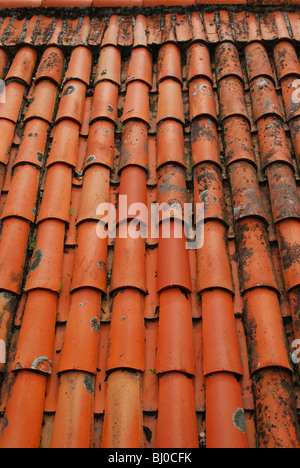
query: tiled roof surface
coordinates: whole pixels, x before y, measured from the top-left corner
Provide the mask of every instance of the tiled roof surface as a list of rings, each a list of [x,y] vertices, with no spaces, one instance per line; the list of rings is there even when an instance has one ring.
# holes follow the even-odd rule
[[[300,106],[291,98],[300,77],[299,61],[300,13],[279,11],[264,13],[228,12],[221,9],[215,12],[91,17],[67,19],[37,15],[30,17],[3,17],[0,27],[0,78],[6,79],[6,103],[0,104],[0,142],[1,224],[0,255],[0,337],[7,345],[7,362],[0,365],[1,379],[0,407],[2,428],[0,447],[247,447],[299,447],[299,367],[291,362],[292,341],[300,338],[299,315],[300,283],[300,212],[299,189],[300,149]],[[117,229],[117,239],[100,239],[96,233],[98,204],[110,201],[116,205],[120,195],[128,195],[128,203],[205,203],[204,246],[197,250],[186,250],[184,238],[124,238]],[[176,217],[170,224],[182,227]],[[126,227],[130,219],[120,220]]]

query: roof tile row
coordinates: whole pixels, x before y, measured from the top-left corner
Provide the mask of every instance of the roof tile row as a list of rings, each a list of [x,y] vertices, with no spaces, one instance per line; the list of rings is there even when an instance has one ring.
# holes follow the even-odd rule
[[[258,41],[271,42],[276,39],[300,41],[300,32],[298,24],[299,12],[290,12],[284,13],[280,11],[261,12],[258,19],[254,13],[234,12],[229,16],[228,12],[221,9],[212,13],[204,12],[192,12],[188,15],[175,13],[175,15],[158,13],[147,17],[138,14],[135,19],[131,16],[118,16],[113,14],[106,23],[105,18],[81,17],[77,19],[65,19],[36,15],[29,19],[20,21],[13,16],[4,18],[0,26],[0,43],[4,46],[11,46],[21,44],[40,46],[45,45],[80,46],[113,46],[124,47],[157,46],[166,42],[172,42],[181,44],[198,41],[212,43],[227,42],[224,63],[230,56],[232,60],[232,42],[249,44],[249,50],[248,54],[259,53],[259,47],[254,46]],[[266,62],[262,75],[267,74],[269,66],[263,56],[257,67],[262,67]],[[232,67],[238,67],[237,60],[233,60]],[[228,25],[224,36],[224,24]],[[219,23],[222,27],[216,28]],[[277,47],[274,51],[277,55]]]

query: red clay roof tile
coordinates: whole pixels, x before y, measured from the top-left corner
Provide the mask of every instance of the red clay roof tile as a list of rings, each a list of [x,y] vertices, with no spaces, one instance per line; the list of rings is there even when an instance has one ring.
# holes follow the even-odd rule
[[[45,290],[34,290],[29,293],[27,300],[21,327],[17,350],[14,360],[13,369],[15,371],[26,369],[35,371],[36,373],[47,374],[51,374],[52,358],[54,339],[54,333],[56,317],[57,301],[58,294]],[[28,345],[28,339],[30,343],[30,348]]]
[[[211,448],[222,447],[236,447],[247,448],[248,444],[246,434],[246,429],[243,415],[241,389],[240,384],[232,373],[223,373],[215,373],[206,379],[206,397],[207,405],[206,410],[207,416],[206,425],[207,429],[206,436],[207,447]],[[222,404],[225,397],[227,405]],[[225,431],[221,430],[224,426],[228,429]]]
[[[46,219],[39,225],[36,244],[31,261],[25,289],[27,291],[35,289],[48,289],[51,291],[59,292],[61,285],[61,275],[65,229],[65,224],[59,220],[53,219]]]
[[[76,221],[77,225],[83,222],[94,220],[96,221],[102,219],[104,213],[97,215],[97,209],[100,204],[107,203],[109,198],[109,183],[110,173],[109,168],[98,165],[96,165],[88,168],[85,172],[78,213]]]
[[[26,256],[26,250],[30,228],[29,222],[16,218],[7,218],[3,223],[0,244],[0,263],[1,267],[0,276],[0,285],[1,289],[19,294],[21,290],[22,282],[24,271]]]
[[[103,119],[111,121],[117,125],[118,114],[117,116],[118,106],[118,87],[113,83],[109,81],[100,81],[95,87],[94,95],[93,106],[91,117],[91,122],[98,120]]]
[[[48,168],[46,182],[40,209],[37,218],[37,222],[38,224],[46,220],[51,219],[59,220],[65,223],[69,223],[70,213],[69,215],[71,195],[72,171],[70,167],[64,164],[53,164]]]
[[[135,80],[128,83],[127,87],[127,91],[125,101],[122,118],[122,122],[123,124],[130,119],[136,119],[141,120],[149,125],[149,105],[148,86],[146,83],[139,81]]]
[[[61,373],[74,370],[85,372],[91,374],[96,374],[98,359],[98,348],[100,324],[101,293],[90,289],[83,289],[74,292],[71,297],[71,302],[66,329],[66,334],[63,348],[60,360],[58,372]]]
[[[120,78],[121,56],[120,52],[118,48],[110,45],[107,45],[101,49],[101,51],[99,59],[95,76],[95,85],[100,81],[111,81],[117,85],[120,85]]]
[[[125,370],[117,370],[110,375],[108,379],[106,405],[105,412],[107,416],[104,418],[104,422],[101,448],[109,448],[113,446],[120,448],[143,448],[142,411],[142,402],[141,398],[142,392],[142,377],[141,373],[136,373]],[[126,427],[126,430],[119,431],[119,427]]]
[[[56,124],[62,120],[69,119],[74,121],[81,125],[82,125],[83,121],[85,100],[86,94],[86,84],[73,79],[67,82],[64,86],[56,118]]]
[[[73,120],[68,119],[58,122],[54,129],[53,139],[50,152],[47,161],[47,168],[54,164],[61,163],[72,167],[76,167],[77,163],[79,140],[79,124]]]
[[[156,373],[161,374],[176,371],[191,375],[195,375],[195,362],[193,338],[192,317],[190,296],[185,294],[177,288],[172,288],[163,291],[160,295],[160,307],[158,331],[157,356],[156,365]]]
[[[15,168],[8,195],[1,217],[1,220],[12,217],[19,217],[31,222],[35,222],[36,208],[36,201],[40,175],[40,171],[32,165],[28,164],[23,166],[19,166]]]
[[[71,55],[68,68],[64,78],[64,83],[67,83],[69,81],[78,80],[84,82],[88,86],[90,82],[90,74],[92,59],[92,55],[91,51],[87,48],[82,46],[77,46],[73,51]]]
[[[57,86],[54,82],[47,80],[42,80],[35,85],[33,97],[29,102],[29,106],[27,111],[25,115],[25,121],[32,119],[40,119],[44,120],[50,124],[52,123],[55,104],[57,96]]]
[[[6,103],[0,103],[0,118],[9,120],[13,122],[13,123],[17,123],[18,119],[20,113],[24,95],[25,90],[24,85],[17,82],[11,82],[6,85]]]
[[[152,56],[150,51],[144,47],[138,47],[133,49],[129,66],[128,71],[127,83],[131,82],[135,80],[139,80],[146,83],[151,89],[152,85]]]
[[[96,232],[96,223],[92,222],[85,222],[78,227],[77,234],[77,246],[72,279],[71,292],[83,288],[93,288],[101,291],[106,292],[107,258],[107,239],[99,239]]]
[[[35,49],[28,47],[22,47],[16,55],[6,77],[6,81],[20,81],[26,84],[26,85],[30,85],[37,57],[37,53]]]
[[[292,384],[290,375],[286,370],[277,371],[271,367],[264,372],[256,374],[254,380],[256,401],[261,405],[262,410],[258,415],[257,425],[258,435],[258,442],[261,447],[289,447],[291,448],[299,446],[299,438],[296,419],[293,411],[288,407],[284,410],[285,406],[284,401],[291,401]],[[273,420],[275,414],[277,422],[272,430],[268,429],[263,433],[260,432],[261,428]],[[274,393],[269,391],[265,391],[266,388],[277,388],[276,397]],[[268,408],[267,414],[264,413],[266,408]]]
[[[162,375],[159,379],[159,401],[158,416],[157,439],[157,448],[165,447],[173,448],[193,448],[198,447],[197,427],[193,386],[193,380],[189,377],[179,372],[170,372]],[[177,411],[172,411],[173,404],[177,406]],[[168,420],[170,424],[166,424]]]

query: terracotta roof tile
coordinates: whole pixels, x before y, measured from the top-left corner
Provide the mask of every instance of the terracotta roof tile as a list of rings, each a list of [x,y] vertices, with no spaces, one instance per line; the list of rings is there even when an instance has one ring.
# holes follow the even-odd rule
[[[297,417],[299,377],[291,359],[294,339],[299,339],[299,258],[300,212],[299,167],[300,155],[298,94],[299,66],[298,56],[299,20],[297,10],[230,6],[190,7],[168,0],[166,10],[151,9],[158,2],[126,1],[124,12],[117,1],[107,11],[105,2],[80,1],[81,10],[56,10],[55,2],[30,2],[34,13],[3,10],[0,26],[0,78],[6,81],[6,103],[0,104],[0,199],[1,221],[0,250],[0,338],[6,346],[6,362],[0,362],[1,447],[69,447],[150,448],[225,447],[287,447],[300,445]],[[203,228],[204,244],[200,248],[186,249],[195,228]],[[165,211],[160,211],[150,231],[153,203],[171,209],[170,236]],[[125,206],[125,196],[129,210],[116,214],[116,230],[106,209]],[[182,215],[187,203],[194,207],[192,227]],[[59,4],[63,8],[76,5],[68,1]],[[22,7],[22,0],[10,6]],[[133,10],[134,6],[150,8]]]

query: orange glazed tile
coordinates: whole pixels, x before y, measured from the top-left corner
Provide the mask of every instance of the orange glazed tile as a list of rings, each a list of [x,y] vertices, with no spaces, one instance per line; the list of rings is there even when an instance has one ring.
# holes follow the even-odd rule
[[[266,228],[264,222],[258,219],[249,219],[240,220],[236,227],[237,237],[237,249],[239,261],[241,285],[242,292],[257,287],[268,287],[273,289],[277,289],[268,241]]]
[[[266,77],[274,81],[274,76],[270,64],[267,52],[264,46],[261,42],[252,42],[245,47],[245,54],[247,71],[249,80],[251,81],[256,78],[261,77]]]
[[[146,16],[142,14],[138,14],[135,21],[133,34],[134,32],[134,38],[133,47],[138,47],[142,46],[147,47],[147,20]]]
[[[218,143],[218,136],[216,123],[208,117],[201,117],[194,120],[191,124],[191,139],[192,161],[195,166],[200,163],[207,161],[211,162],[219,166],[221,165],[220,156],[220,151]]]
[[[216,74],[219,81],[225,77],[230,76],[235,76],[243,82],[243,75],[240,62],[238,51],[235,45],[230,42],[226,42],[216,47]]]
[[[201,296],[202,300],[203,334],[203,353],[204,375],[220,372],[230,372],[239,375],[243,375],[243,370],[241,364],[238,339],[235,325],[233,303],[232,295],[226,291],[219,290],[205,291]]]
[[[260,77],[255,79],[251,83],[250,88],[254,119],[256,121],[260,118],[267,115],[276,115],[280,118],[283,118],[280,110],[276,93],[273,82],[266,77]]]
[[[72,293],[70,310],[67,323],[65,340],[59,365],[59,373],[75,370],[96,374],[98,357],[99,332],[100,328],[101,292],[90,289],[82,289]]]
[[[90,166],[99,164],[107,167],[113,170],[114,144],[114,123],[107,121],[98,121],[91,125],[89,133],[87,150],[86,155],[85,162],[85,166],[86,170]]]
[[[211,375],[206,380],[206,436],[207,448],[247,448],[248,446],[244,411],[242,407],[242,401],[240,385],[236,378],[233,374],[224,372]]]
[[[127,196],[127,201],[128,207],[133,206],[128,212],[120,215],[118,211],[117,218],[117,223],[121,223],[128,220],[133,219],[139,220],[147,226],[148,220],[148,213],[141,213],[139,205],[134,206],[134,203],[142,204],[146,207],[147,203],[146,173],[144,169],[140,167],[136,166],[128,166],[123,169],[120,177],[119,196]]]
[[[50,219],[54,219],[62,221],[66,223],[69,222],[70,214],[69,215],[71,197],[72,169],[64,164],[55,164],[48,169],[47,174],[46,183],[40,210],[37,218],[37,222],[40,223],[45,220]]]
[[[252,373],[264,368],[277,366],[288,369],[291,369],[286,346],[282,319],[278,299],[276,292],[264,288],[260,290],[247,291],[245,298],[245,320],[248,337],[250,370]]]
[[[53,46],[46,49],[41,59],[35,78],[35,82],[38,82],[39,80],[46,79],[52,80],[58,85],[60,85],[62,77],[64,62],[64,55],[63,51],[59,48]]]
[[[250,128],[248,123],[243,117],[236,116],[226,119],[223,123],[224,138],[225,150],[226,164],[228,165],[235,162],[244,160],[249,162],[256,166],[256,163]]]
[[[53,115],[54,111],[57,94],[57,86],[54,82],[46,80],[42,80],[36,84],[34,91],[33,99],[32,99],[27,112],[25,116],[25,121],[32,119],[42,119],[51,124],[53,119]]]
[[[204,163],[197,166],[194,170],[194,203],[204,203],[204,217],[205,221],[209,219],[218,219],[228,225],[222,182],[222,177],[220,169],[216,166],[208,163]],[[194,222],[198,222],[202,220],[196,218]]]
[[[113,369],[124,368],[143,372],[145,369],[145,356],[144,343],[145,339],[143,305],[143,296],[140,291],[127,288],[118,292],[114,298],[113,305],[108,353],[107,364],[107,372]]]
[[[295,97],[295,91],[297,91],[297,86],[295,89],[295,78],[296,80],[300,79],[296,76],[288,76],[282,79],[281,84],[282,92],[284,103],[286,116],[288,121],[300,115],[300,111],[298,101],[298,92]],[[296,99],[293,98],[296,97]]]
[[[157,439],[157,448],[196,448],[199,446],[198,439],[194,393],[193,380],[189,377],[181,373],[174,372],[161,375],[159,382],[159,403],[158,416]]]
[[[46,376],[25,370],[18,373],[15,381],[13,387],[9,402],[5,414],[5,420],[9,423],[4,425],[1,432],[0,445],[1,448],[39,448],[43,421],[43,413],[46,384]]]
[[[268,176],[273,217],[275,223],[286,219],[293,218],[300,219],[300,200],[292,168],[283,164],[274,164],[268,167]]]
[[[95,76],[95,85],[102,81],[110,81],[115,84],[119,86],[120,85],[121,63],[121,55],[120,50],[116,47],[107,45],[101,49],[100,55]]]
[[[254,377],[254,382],[256,405],[260,409],[256,411],[258,446],[260,448],[299,448],[299,436],[297,420],[293,407],[293,403],[294,397],[292,393],[292,385],[290,373],[285,370],[274,369],[270,368],[258,373]]]
[[[194,78],[204,77],[212,81],[212,76],[210,64],[210,55],[208,47],[204,44],[200,43],[193,43],[189,48],[187,53],[188,69],[188,81],[191,82]]]
[[[14,137],[16,127],[14,122],[1,118],[0,119],[0,161],[1,163],[6,165],[8,163],[9,159],[10,152]]]
[[[6,81],[9,80],[20,80],[26,84],[30,86],[32,75],[34,70],[37,57],[37,53],[35,49],[28,47],[23,47],[16,55],[6,77]]]
[[[289,148],[288,147],[283,122],[276,116],[269,116],[259,120],[257,124],[260,149],[262,159],[263,167],[278,161],[288,164],[292,167],[292,160]]]
[[[14,359],[13,370],[20,370],[25,369],[44,374],[51,374],[53,346],[54,341],[57,301],[57,293],[44,290],[34,290],[29,293],[27,300],[21,327],[16,354]]]
[[[125,101],[122,118],[122,123],[124,123],[130,119],[136,119],[141,120],[149,125],[149,100],[148,89],[149,89],[147,84],[139,81],[133,81],[128,83],[127,87],[127,91]]]
[[[60,121],[56,126],[55,125],[53,139],[48,159],[47,160],[47,167],[58,163],[62,163],[69,166],[76,167],[77,163],[79,140],[79,124],[76,122],[68,119]]]
[[[63,89],[61,98],[56,118],[56,123],[62,120],[66,119],[70,119],[76,122],[81,125],[83,122],[84,109],[86,94],[86,84],[75,80],[71,80],[66,83]]]
[[[38,230],[36,247],[33,254],[30,264],[29,273],[27,279],[25,290],[28,291],[39,288],[44,289],[48,289],[51,291],[59,292],[61,285],[61,277],[64,239],[65,233],[65,224],[60,221],[53,219],[42,221],[39,226]]]
[[[187,203],[186,174],[185,169],[174,164],[169,164],[161,167],[158,171],[158,180],[156,193],[157,203],[160,205],[165,205],[161,210],[159,220],[169,219],[169,215],[183,222],[184,203]],[[175,213],[171,213],[173,209]]]
[[[169,120],[165,120],[167,121],[160,122],[157,129],[157,168],[167,163],[176,163],[185,166],[185,158],[184,139],[183,128],[180,122]]]
[[[267,222],[258,181],[256,170],[253,165],[243,161],[230,165],[229,170],[234,211],[234,217],[236,221],[251,216],[260,218],[264,221]]]
[[[23,137],[22,141],[20,146],[14,163],[14,168],[18,165],[22,165],[24,163],[30,164],[38,168],[42,167],[45,157],[45,152],[47,139],[48,135],[49,125],[46,121],[35,119],[27,122],[25,126]]]
[[[128,288],[134,288],[146,292],[146,268],[145,245],[144,239],[141,236],[140,231],[136,230],[136,223],[131,228],[130,223],[121,223],[117,230],[117,238],[115,244],[114,256],[111,283],[111,292],[119,289]],[[128,263],[128,258],[132,261]]]
[[[1,219],[12,217],[19,217],[34,223],[36,211],[36,203],[40,174],[38,169],[31,165],[26,165],[24,166],[20,166],[15,169],[7,199],[2,214]]]
[[[181,90],[181,85],[177,82],[172,79],[166,79],[160,83],[159,88],[158,112],[157,115],[157,122],[168,119],[174,119],[179,121],[183,123],[185,122]]]
[[[148,144],[147,123],[140,121],[130,120],[125,122],[122,128],[122,143],[121,150],[119,168],[119,172],[126,167],[134,165],[147,169],[148,165]]]
[[[191,283],[188,251],[186,248],[186,241],[184,229],[180,222],[170,220],[170,237],[164,237],[163,234],[164,225],[169,223],[161,223],[159,229],[160,236],[158,246],[158,269],[157,282],[158,292],[160,292],[171,287],[176,287],[181,288],[189,292],[191,291]],[[175,236],[176,232],[181,234],[181,237],[177,238]]]
[[[234,77],[226,77],[221,80],[219,84],[220,110],[222,120],[234,115],[242,116],[249,120],[248,115],[245,103],[243,91],[243,86],[241,82],[238,78]]]
[[[204,227],[204,244],[202,249],[197,250],[197,288],[198,292],[202,292],[208,289],[215,288],[221,288],[231,292],[233,292],[232,276],[229,257],[228,249],[227,230],[226,226],[218,221],[208,221]]]
[[[277,235],[279,244],[279,248],[285,283],[286,290],[288,291],[295,287],[299,285],[299,259],[297,254],[299,247],[299,228],[300,226],[298,220],[286,220],[277,226]]]
[[[181,55],[180,50],[178,46],[174,44],[169,43],[162,46],[159,51],[158,60],[158,70],[157,83],[158,83],[167,78],[172,78],[181,83],[182,79],[181,70]]]
[[[19,294],[22,282],[25,264],[28,239],[30,229],[30,225],[26,221],[16,218],[10,218],[3,221],[0,243],[0,288],[9,291]]]
[[[176,371],[195,376],[196,368],[194,351],[192,317],[191,304],[189,295],[185,295],[180,289],[174,288],[160,292],[160,307],[158,333],[156,372],[160,374],[168,372]]]
[[[213,119],[217,120],[215,104],[213,89],[211,83],[205,78],[196,78],[190,83],[189,90],[190,112],[190,121],[200,116],[207,115]]]
[[[93,107],[91,117],[91,122],[98,120],[103,119],[111,121],[116,124],[118,119],[118,87],[113,83],[109,81],[101,81],[96,85],[94,94],[93,103]]]
[[[142,377],[140,373],[136,373],[125,370],[118,370],[109,375],[108,382],[106,404],[102,440],[102,448],[143,448],[142,391]]]
[[[300,75],[300,67],[296,51],[294,47],[290,42],[286,41],[281,41],[275,45],[273,50],[275,63],[279,80],[283,79],[288,75]]]
[[[138,47],[133,49],[131,57],[128,71],[127,82],[128,83],[132,81],[139,80],[146,83],[151,89],[152,85],[152,57],[151,53],[147,48],[143,47]]]
[[[93,288],[101,291],[106,292],[107,282],[107,239],[101,239],[98,237],[96,229],[98,223],[92,222],[85,222],[78,227],[77,248],[75,256],[71,290],[73,293],[76,289],[87,288]]]
[[[116,15],[111,15],[108,22],[107,27],[104,34],[102,42],[102,47],[106,45],[112,45],[117,46],[118,33],[119,27],[119,17]]]
[[[79,47],[74,48],[70,59],[68,68],[64,78],[65,83],[69,81],[77,80],[81,81],[87,85],[89,85],[90,81],[91,68],[92,60],[92,55],[91,51],[87,48],[82,46],[77,46]]]
[[[103,217],[103,213],[98,216],[97,211],[98,205],[108,202],[109,195],[110,170],[106,167],[96,165],[85,171],[81,196],[80,200],[78,216],[76,221],[77,225],[85,221],[95,220],[99,220]]]
[[[12,82],[6,85],[6,103],[0,103],[0,119],[6,119],[16,123],[18,119],[21,109],[23,99],[24,91],[24,85],[17,82]]]
[[[95,377],[83,372],[71,371],[62,374],[60,378],[60,384],[51,444],[51,448],[91,448],[93,444],[93,422],[94,416],[93,412],[94,388]]]

